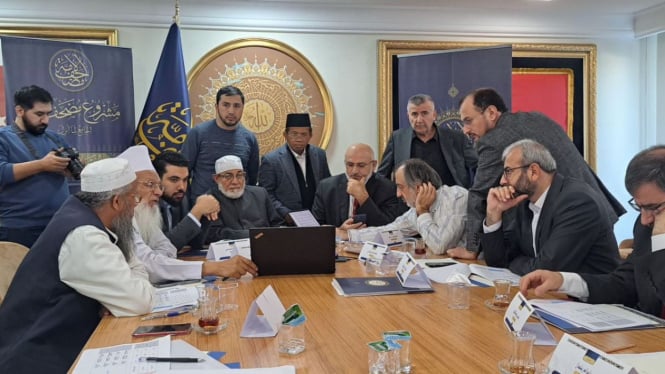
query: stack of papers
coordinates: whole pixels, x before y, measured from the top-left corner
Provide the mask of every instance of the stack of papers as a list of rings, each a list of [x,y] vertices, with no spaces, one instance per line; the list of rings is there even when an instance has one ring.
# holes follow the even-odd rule
[[[484,285],[493,286],[493,281],[499,279],[506,279],[510,281],[512,285],[518,285],[520,280],[520,276],[512,272],[508,269],[492,267],[482,265],[461,263],[450,259],[445,259],[441,260],[418,260],[423,266],[425,272],[429,279],[438,283],[446,283],[454,281],[463,281],[470,284],[479,283],[478,285]],[[430,267],[426,265],[429,263],[437,263],[442,262],[453,263],[452,265],[441,267]]]
[[[73,374],[123,374],[127,373],[142,374],[176,373],[181,374],[191,373],[196,374],[203,372],[213,374],[262,374],[266,373],[277,374],[295,374],[295,367],[290,365],[272,368],[242,369],[231,369],[183,340],[171,340],[171,336],[165,336],[154,340],[138,343],[120,345],[102,348],[84,350],[76,366],[73,370]],[[147,356],[154,357],[180,357],[197,358],[203,361],[195,363],[167,363],[146,362],[139,359]]]
[[[539,299],[529,301],[536,308],[539,315],[547,322],[569,333],[581,333],[620,330],[654,328],[665,327],[665,321],[621,305],[595,304],[596,305],[564,300],[550,299],[544,300]]]
[[[198,292],[195,285],[188,285],[186,286],[180,286],[168,287],[156,289],[152,312],[159,312],[184,306],[197,305],[198,299]]]

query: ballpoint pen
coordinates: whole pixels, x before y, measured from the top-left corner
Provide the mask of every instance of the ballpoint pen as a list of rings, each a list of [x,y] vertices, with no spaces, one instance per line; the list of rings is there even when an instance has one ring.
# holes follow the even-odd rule
[[[159,318],[172,317],[178,316],[187,313],[191,310],[187,309],[185,310],[174,311],[168,312],[156,313],[142,317],[141,320],[143,321],[155,319]]]
[[[141,357],[139,361],[156,362],[160,362],[183,363],[193,363],[204,362],[205,360],[200,358],[180,357]]]

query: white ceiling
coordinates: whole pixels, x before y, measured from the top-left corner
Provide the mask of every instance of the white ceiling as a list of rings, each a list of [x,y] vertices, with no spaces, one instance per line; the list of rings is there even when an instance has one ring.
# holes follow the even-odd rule
[[[180,0],[181,28],[195,28],[352,33],[371,33],[473,36],[525,36],[585,38],[592,37],[639,37],[665,31],[665,0],[555,0],[551,1],[531,0],[227,0]],[[32,26],[43,24],[58,24],[104,26],[143,26],[166,27],[174,13],[174,0],[0,0],[0,24],[25,24]]]

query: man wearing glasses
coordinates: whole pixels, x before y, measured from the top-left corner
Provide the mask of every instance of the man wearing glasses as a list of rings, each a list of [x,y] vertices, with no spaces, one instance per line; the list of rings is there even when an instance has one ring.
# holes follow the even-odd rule
[[[634,226],[634,252],[617,268],[610,274],[600,275],[577,273],[556,272],[539,270],[525,275],[520,282],[520,289],[525,294],[530,289],[534,289],[536,297],[541,297],[549,291],[562,292],[590,303],[619,303],[659,317],[665,316],[664,302],[665,298],[665,243],[665,145],[658,145],[640,152],[631,160],[627,168],[625,180],[626,188],[633,198],[628,203],[641,213]]]
[[[273,205],[277,211],[289,224],[293,223],[289,213],[293,211],[308,210],[312,208],[314,197],[318,183],[331,175],[329,169],[325,151],[308,143],[312,137],[312,129],[309,113],[291,113],[287,115],[284,134],[286,144],[265,155],[262,159],[259,171],[259,185],[267,190],[271,198]]]
[[[530,139],[518,141],[508,146],[503,152],[504,170],[499,187],[491,188],[487,197],[487,206],[481,241],[487,265],[508,268],[513,272],[522,275],[537,269],[557,270],[601,274],[609,273],[619,265],[619,254],[612,224],[604,211],[600,196],[585,183],[565,176],[557,172],[557,164],[548,150],[542,145]],[[506,211],[515,207],[515,219],[504,223],[503,216]]]
[[[464,133],[474,140],[479,160],[473,185],[469,190],[467,248],[456,248],[447,251],[450,256],[464,258],[475,258],[478,254],[483,220],[486,210],[486,200],[489,189],[498,185],[503,168],[502,153],[507,146],[521,139],[533,139],[547,148],[556,161],[558,170],[563,175],[586,182],[601,197],[605,212],[611,223],[615,223],[625,210],[606,188],[588,165],[569,137],[557,123],[540,113],[534,112],[509,113],[503,99],[495,90],[488,88],[481,88],[470,93],[463,98],[460,104],[460,112]]]
[[[241,160],[236,156],[228,155],[218,159],[215,163],[215,174],[213,178],[217,186],[206,193],[213,195],[219,201],[220,209],[217,220],[211,222],[208,230],[206,242],[213,242],[225,239],[240,239],[249,237],[249,228],[279,226],[285,223],[275,209],[266,190],[262,187],[246,185],[245,174]]]
[[[356,229],[366,226],[380,226],[388,224],[408,209],[406,205],[399,201],[396,194],[396,184],[379,174],[374,172],[377,164],[372,148],[366,144],[358,143],[348,147],[345,153],[345,166],[346,172],[322,180],[317,189],[312,210],[314,217],[322,224],[333,225],[343,230]]]
[[[159,203],[163,190],[159,177],[152,164],[145,145],[131,146],[116,158],[128,160],[137,177],[137,192],[140,197],[140,201],[134,210],[134,252],[145,266],[148,272],[150,281],[156,283],[197,279],[207,276],[232,277],[238,278],[247,273],[256,274],[256,265],[249,260],[241,256],[237,256],[225,261],[188,261],[178,260],[176,248],[163,232],[161,214],[159,210]]]

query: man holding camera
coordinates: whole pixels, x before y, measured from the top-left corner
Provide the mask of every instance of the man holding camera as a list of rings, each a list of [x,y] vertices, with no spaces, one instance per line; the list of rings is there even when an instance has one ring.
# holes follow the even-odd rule
[[[12,125],[0,128],[0,241],[10,241],[31,247],[44,229],[53,215],[60,207],[69,195],[69,191],[65,176],[69,174],[67,170],[71,158],[58,156],[60,150],[69,148],[64,139],[54,132],[47,130],[53,99],[49,92],[42,88],[33,85],[19,89],[14,96],[16,119]]]

